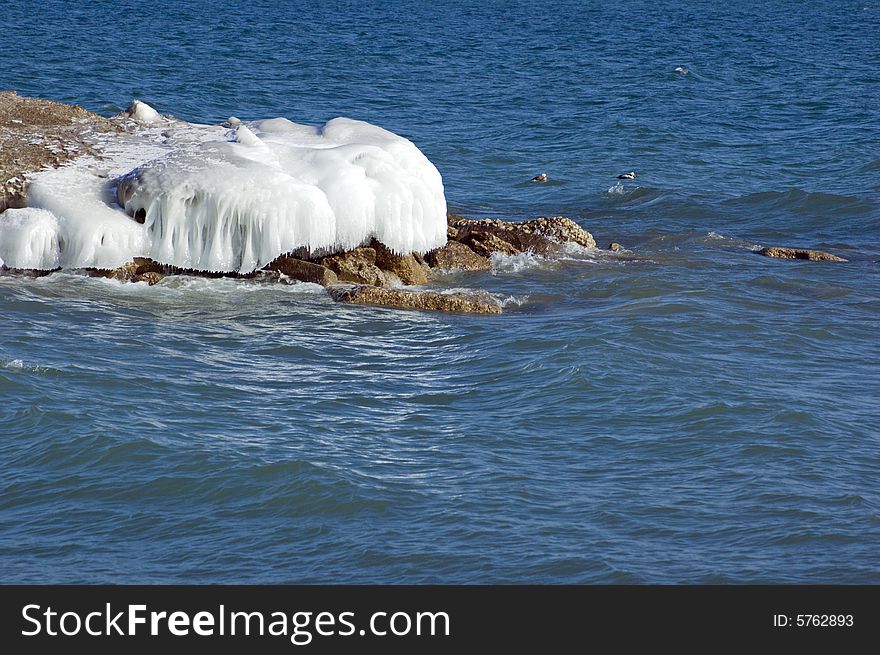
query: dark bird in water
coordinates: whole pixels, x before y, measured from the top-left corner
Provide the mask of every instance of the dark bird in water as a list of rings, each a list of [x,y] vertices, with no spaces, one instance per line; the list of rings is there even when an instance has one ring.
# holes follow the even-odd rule
[[[635,172],[626,172],[628,173],[624,173],[617,176],[617,179],[624,180],[633,180],[637,177]]]
[[[546,173],[542,173],[533,177],[531,181],[536,182],[545,182],[549,179]]]

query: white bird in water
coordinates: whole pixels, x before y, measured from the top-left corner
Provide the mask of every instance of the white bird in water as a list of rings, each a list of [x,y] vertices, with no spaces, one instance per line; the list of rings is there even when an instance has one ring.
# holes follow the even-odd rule
[[[545,182],[549,179],[546,173],[542,173],[533,177],[531,181],[536,182]]]
[[[617,179],[624,180],[633,180],[637,177],[635,172],[626,172],[628,173],[624,173],[617,176]]]

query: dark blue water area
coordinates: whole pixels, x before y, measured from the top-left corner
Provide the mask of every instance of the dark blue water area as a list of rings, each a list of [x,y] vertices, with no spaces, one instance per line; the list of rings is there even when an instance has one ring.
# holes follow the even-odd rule
[[[43,278],[0,277],[0,578],[5,582],[492,582],[611,583],[880,582],[880,6],[873,2],[361,3],[59,2],[5,2],[0,88],[71,102],[110,116],[136,97],[180,118],[207,123],[278,116],[316,125],[338,115],[367,120],[412,139],[440,169],[450,208],[468,215],[519,219],[562,214],[579,221],[603,245],[618,240],[626,252],[501,258],[492,272],[448,275],[433,285],[488,289],[506,304],[502,317],[473,317],[340,306],[313,286],[272,287],[241,280],[170,278],[153,288],[64,273]],[[766,259],[752,251],[767,244],[822,248],[849,260],[838,264]],[[528,181],[540,171],[550,176],[545,185]]]

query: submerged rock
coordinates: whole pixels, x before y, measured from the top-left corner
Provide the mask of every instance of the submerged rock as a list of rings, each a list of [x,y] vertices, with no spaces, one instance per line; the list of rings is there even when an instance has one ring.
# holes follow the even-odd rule
[[[326,286],[338,283],[339,279],[334,271],[323,265],[295,258],[291,256],[284,255],[272,261],[265,269],[282,273],[292,279],[304,282],[314,283]]]
[[[433,291],[418,291],[398,289],[388,289],[364,285],[329,286],[328,292],[335,301],[348,303],[395,308],[451,312],[456,313],[501,314],[502,310],[501,304],[486,292],[470,292],[444,293]]]
[[[427,254],[425,259],[431,267],[444,270],[467,270],[474,271],[491,269],[492,265],[488,258],[478,254],[465,244],[452,240],[443,247]]]
[[[847,262],[848,260],[829,253],[817,250],[782,247],[765,247],[758,253],[767,257],[785,259],[796,259],[814,261]]]

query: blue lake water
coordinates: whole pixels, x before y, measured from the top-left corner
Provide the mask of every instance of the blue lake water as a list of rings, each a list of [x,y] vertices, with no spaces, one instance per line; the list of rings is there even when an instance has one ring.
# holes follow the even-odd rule
[[[110,116],[136,97],[186,120],[207,122],[280,116],[315,125],[337,115],[367,120],[412,139],[443,173],[449,207],[467,215],[519,219],[564,214],[594,233],[601,247],[618,240],[631,252],[554,260],[522,256],[500,261],[495,272],[453,275],[435,284],[488,289],[506,302],[505,316],[473,317],[340,306],[312,287],[269,287],[245,281],[174,278],[150,288],[62,274],[36,279],[0,276],[0,579],[4,582],[223,582],[880,583],[880,7],[874,2],[787,2],[449,3],[415,2],[78,2],[5,2],[0,88],[71,102]],[[844,264],[776,261],[752,253],[766,244],[823,248],[850,260]],[[539,171],[551,177],[546,185],[528,182]],[[619,183],[616,174],[632,170],[638,179]]]

